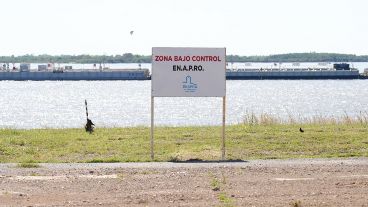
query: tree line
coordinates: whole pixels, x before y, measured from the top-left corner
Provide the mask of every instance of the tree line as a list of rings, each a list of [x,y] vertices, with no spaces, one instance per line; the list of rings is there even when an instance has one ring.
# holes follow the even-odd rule
[[[5,63],[151,63],[151,56],[135,55],[130,53],[126,53],[122,55],[55,55],[55,56],[43,54],[44,55],[28,55],[30,54],[19,56],[0,56],[0,62]]]
[[[0,62],[3,63],[151,63],[151,56],[147,55],[139,55],[130,53],[126,53],[121,55],[49,55],[45,54],[41,55],[30,55],[30,54],[18,56],[0,56]],[[226,57],[226,62],[368,62],[368,55],[362,55],[360,56],[352,54],[324,53],[290,53],[288,54],[282,54],[263,56],[250,56],[228,55]]]

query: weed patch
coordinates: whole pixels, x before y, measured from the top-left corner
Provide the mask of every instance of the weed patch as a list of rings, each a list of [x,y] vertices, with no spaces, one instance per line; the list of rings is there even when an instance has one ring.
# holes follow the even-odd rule
[[[17,167],[22,168],[38,168],[41,166],[37,163],[19,163],[18,162]]]

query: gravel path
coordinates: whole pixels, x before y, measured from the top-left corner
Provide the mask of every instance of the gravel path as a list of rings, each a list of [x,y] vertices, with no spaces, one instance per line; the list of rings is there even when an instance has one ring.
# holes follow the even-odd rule
[[[368,206],[368,158],[358,158],[356,159],[304,159],[282,160],[257,160],[245,162],[204,162],[172,163],[168,162],[158,163],[100,163],[86,164],[82,163],[64,164],[40,164],[40,168],[18,168],[16,164],[0,164],[0,206]]]

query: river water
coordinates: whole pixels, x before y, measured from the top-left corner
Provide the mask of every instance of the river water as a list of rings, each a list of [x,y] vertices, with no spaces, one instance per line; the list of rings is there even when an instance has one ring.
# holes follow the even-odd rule
[[[84,100],[87,99],[90,118],[99,127],[150,126],[150,81],[25,81],[21,82],[13,81],[0,81],[1,96],[0,101],[0,128],[20,128],[24,129],[39,128],[68,128],[83,127],[86,118]],[[354,117],[361,112],[368,113],[368,80],[244,80],[234,81],[227,81],[227,124],[234,124],[242,122],[246,114],[253,113],[257,115],[264,113],[286,119],[290,116],[297,118],[310,118],[314,116],[336,117],[347,115]],[[155,98],[155,124],[160,125],[176,126],[191,125],[220,125],[222,120],[222,98]]]

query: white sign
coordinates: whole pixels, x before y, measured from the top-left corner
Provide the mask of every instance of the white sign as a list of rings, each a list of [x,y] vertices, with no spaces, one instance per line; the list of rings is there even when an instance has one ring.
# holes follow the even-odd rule
[[[154,47],[152,50],[152,60],[151,95],[154,97],[224,97],[226,94],[226,74],[225,64],[226,48],[183,48],[161,47]]]

